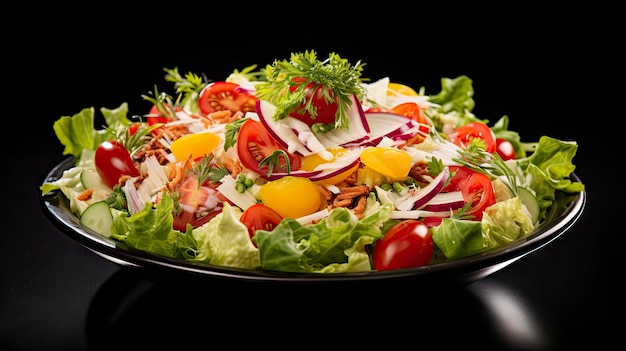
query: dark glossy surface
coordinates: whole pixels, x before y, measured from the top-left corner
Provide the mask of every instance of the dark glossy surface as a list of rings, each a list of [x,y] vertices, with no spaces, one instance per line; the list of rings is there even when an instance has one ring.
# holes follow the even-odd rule
[[[592,127],[607,128],[601,116],[616,116],[607,109],[606,85],[595,78],[613,75],[609,59],[600,65],[582,59],[581,50],[600,54],[581,44],[581,23],[548,34],[523,36],[506,32],[499,23],[498,37],[490,31],[468,34],[464,41],[448,42],[434,35],[438,26],[416,46],[429,48],[423,55],[411,56],[400,43],[376,43],[367,35],[344,38],[278,43],[261,40],[196,46],[185,52],[170,48],[173,36],[156,43],[148,24],[140,32],[121,35],[89,33],[75,36],[78,17],[66,28],[39,32],[22,51],[9,57],[15,84],[9,114],[19,127],[4,133],[23,133],[3,147],[8,161],[2,171],[4,228],[0,239],[0,349],[46,350],[113,349],[125,346],[197,348],[208,349],[222,346],[292,348],[294,344],[324,348],[380,345],[388,349],[409,345],[419,349],[423,340],[437,349],[483,347],[502,350],[548,350],[590,346],[599,349],[621,344],[624,313],[622,204],[624,193],[617,168],[606,169],[598,160],[615,142],[602,140],[614,130],[592,135]],[[489,276],[467,286],[434,291],[406,283],[353,284],[336,290],[324,285],[296,285],[281,289],[271,284],[222,281],[202,287],[156,283],[100,257],[57,229],[42,211],[38,188],[47,173],[65,158],[52,130],[52,123],[61,116],[73,114],[88,106],[112,108],[127,100],[135,113],[144,113],[147,107],[139,96],[152,90],[155,83],[163,82],[162,68],[178,66],[180,71],[205,71],[217,79],[253,63],[263,64],[307,48],[344,53],[349,59],[366,61],[366,75],[376,79],[385,75],[412,85],[425,86],[427,92],[438,92],[440,78],[466,74],[474,80],[476,107],[475,114],[494,121],[506,113],[511,119],[510,129],[518,131],[524,140],[534,140],[543,134],[579,141],[576,173],[587,185],[587,204],[583,215],[569,231],[553,242]],[[206,41],[206,37],[182,40],[184,46]],[[55,50],[42,52],[43,40]]]

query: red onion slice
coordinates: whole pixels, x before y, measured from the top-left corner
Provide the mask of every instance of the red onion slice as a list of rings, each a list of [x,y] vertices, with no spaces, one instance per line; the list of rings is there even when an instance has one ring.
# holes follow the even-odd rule
[[[444,186],[449,176],[449,171],[446,166],[443,171],[438,175],[427,185],[421,188],[413,189],[409,190],[407,194],[403,195],[400,195],[395,192],[387,191],[385,195],[393,202],[397,210],[403,211],[407,211],[416,209],[420,209],[424,206],[439,193]]]
[[[289,116],[277,121],[273,119],[276,112],[276,107],[272,104],[263,100],[257,100],[256,109],[260,121],[274,139],[291,153],[297,152],[305,156],[313,154],[318,154],[324,159],[329,160],[333,157],[319,141],[308,125],[301,121]]]
[[[454,191],[450,192],[441,192],[435,195],[423,208],[423,210],[428,211],[434,211],[434,212],[455,210],[464,206],[465,202],[461,191]]]

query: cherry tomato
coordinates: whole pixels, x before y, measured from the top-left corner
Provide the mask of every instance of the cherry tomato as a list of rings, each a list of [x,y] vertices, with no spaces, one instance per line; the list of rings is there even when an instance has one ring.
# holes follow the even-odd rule
[[[466,212],[466,214],[475,216],[471,220],[481,221],[484,210],[496,202],[495,192],[491,181],[487,175],[478,172],[474,172],[461,187],[461,189],[465,203],[473,203]]]
[[[198,98],[199,110],[205,116],[216,111],[229,110],[233,113],[240,111],[243,112],[255,111],[257,98],[252,94],[239,90],[239,85],[235,83],[219,81],[211,83],[204,87],[200,93]]]
[[[212,183],[207,182],[200,185],[198,183],[198,179],[192,176],[188,176],[175,188],[178,195],[178,202],[181,208],[180,213],[174,215],[173,229],[185,232],[188,222],[194,228],[198,227],[206,223],[218,214],[222,212],[223,202],[227,199],[216,189],[217,185]]]
[[[481,220],[483,211],[488,207],[492,205],[496,202],[496,197],[492,182],[487,175],[472,170],[464,166],[456,166],[452,165],[448,167],[451,174],[454,174],[447,185],[442,190],[442,192],[457,191],[462,192],[465,203],[473,202],[471,206],[465,213],[473,216],[472,220]]]
[[[420,130],[425,133],[428,133],[428,121],[424,113],[424,109],[417,104],[413,102],[407,102],[394,106],[391,110],[391,112],[396,114],[405,116],[410,118],[416,122],[420,123]]]
[[[141,123],[137,122],[133,123],[128,127],[129,134],[132,135],[130,136],[134,135],[141,125]]]
[[[516,153],[512,143],[509,141],[505,139],[500,138],[496,138],[496,152],[500,155],[503,160],[508,160],[515,159],[516,157]]]
[[[121,143],[115,140],[102,142],[96,149],[94,159],[95,167],[100,177],[106,185],[112,188],[117,184],[121,176],[126,175],[133,177],[139,176],[140,173],[134,164],[129,153]]]
[[[260,122],[250,119],[242,124],[237,137],[237,151],[240,160],[245,167],[251,170],[259,173],[261,177],[267,176],[269,169],[268,163],[264,164],[259,170],[259,163],[265,158],[271,155],[278,150],[282,150],[289,160],[291,171],[299,170],[301,166],[301,157],[290,153],[275,140],[263,126]],[[275,173],[286,172],[286,161],[281,155],[278,159],[278,164],[274,165],[271,173]]]
[[[290,113],[290,116],[302,121],[310,126],[320,123],[321,124],[334,124],[337,111],[338,108],[337,97],[334,97],[334,102],[327,103],[323,96],[323,86],[310,82],[305,86],[306,92],[306,101],[311,103],[317,113],[314,117],[302,107]],[[295,78],[294,81],[298,83],[290,88],[293,93],[301,84],[305,83],[305,78]],[[333,94],[331,89],[327,87],[327,91],[332,97]]]
[[[462,187],[467,181],[472,174],[476,172],[464,166],[449,165],[451,166],[448,166],[451,177],[448,184],[441,191],[443,192],[460,191]]]
[[[174,120],[175,119],[164,116],[158,109],[156,105],[153,105],[150,110],[146,118],[146,123],[148,126],[152,126],[156,124],[165,124]],[[151,134],[155,136],[159,134],[161,128],[156,128],[151,131]],[[182,108],[178,107],[175,109],[178,111]],[[168,106],[167,104],[164,105]]]
[[[405,220],[391,227],[375,244],[372,253],[372,262],[375,270],[390,270],[424,266],[429,264],[434,251],[434,243],[432,239],[432,235],[429,227],[421,221],[412,219],[410,220]]]
[[[453,132],[448,135],[449,140],[455,144],[462,147],[466,147],[473,138],[481,138],[485,143],[485,151],[492,153],[496,151],[496,144],[494,132],[484,123],[480,122],[471,122],[458,128]]]
[[[170,118],[163,115],[158,109],[156,105],[153,105],[150,110],[148,114],[146,119],[146,123],[150,126],[154,125],[155,124],[164,124],[173,121],[173,118]],[[180,111],[180,107],[177,107],[176,111]]]
[[[262,230],[271,231],[282,221],[283,217],[274,210],[263,204],[254,204],[248,208],[241,214],[240,220],[248,229],[250,239],[254,237],[256,230]],[[256,243],[253,242],[256,248]]]

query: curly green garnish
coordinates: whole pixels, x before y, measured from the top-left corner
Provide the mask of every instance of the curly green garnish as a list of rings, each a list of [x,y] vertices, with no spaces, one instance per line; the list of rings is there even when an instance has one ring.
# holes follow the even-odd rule
[[[349,128],[348,110],[352,103],[351,96],[355,95],[360,101],[365,95],[365,90],[361,84],[365,80],[360,77],[365,64],[360,61],[353,65],[333,52],[325,61],[318,60],[316,52],[312,50],[302,53],[292,53],[290,60],[275,61],[265,69],[266,80],[256,85],[256,94],[258,98],[269,101],[276,106],[276,113],[274,117],[277,120],[283,119],[295,111],[302,114],[308,113],[311,119],[315,119],[317,115],[317,109],[311,98],[307,99],[307,92],[314,91],[316,97],[320,96],[327,104],[338,103],[334,125],[329,128],[320,128],[320,130],[327,131],[333,128]]]

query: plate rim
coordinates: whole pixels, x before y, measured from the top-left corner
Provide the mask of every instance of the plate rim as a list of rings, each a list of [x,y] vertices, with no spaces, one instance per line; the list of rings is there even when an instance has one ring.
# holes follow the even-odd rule
[[[57,205],[63,201],[68,201],[58,189],[39,196],[42,209],[47,218],[64,234],[96,254],[122,267],[128,267],[149,272],[156,270],[160,273],[177,274],[184,273],[193,277],[206,278],[223,278],[246,281],[273,282],[325,282],[402,279],[407,278],[443,283],[456,281],[466,284],[491,274],[554,241],[570,229],[578,220],[584,211],[587,200],[586,189],[578,193],[563,212],[555,215],[553,226],[542,225],[532,233],[502,248],[484,253],[428,266],[388,271],[351,272],[333,273],[300,273],[267,271],[259,269],[246,269],[212,265],[207,263],[164,257],[130,248],[119,242],[106,238],[87,228],[82,228],[76,216],[66,207]],[[42,184],[58,179],[64,170],[74,165],[74,156],[69,156],[57,164],[46,176]],[[576,174],[572,173],[569,178],[574,181],[581,181]]]

